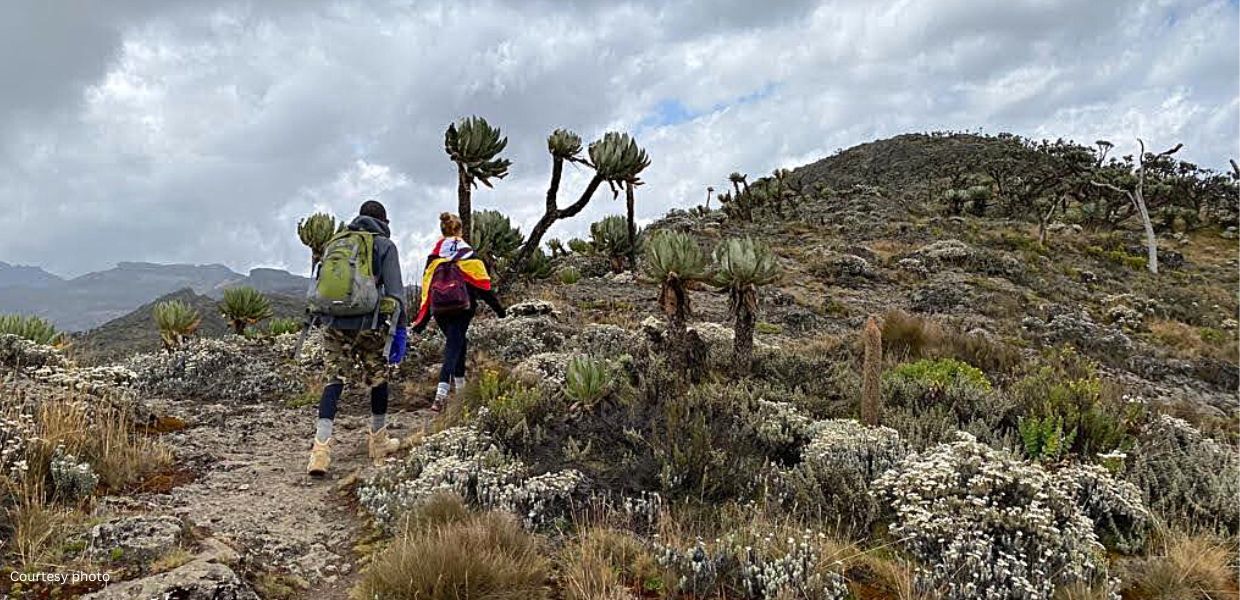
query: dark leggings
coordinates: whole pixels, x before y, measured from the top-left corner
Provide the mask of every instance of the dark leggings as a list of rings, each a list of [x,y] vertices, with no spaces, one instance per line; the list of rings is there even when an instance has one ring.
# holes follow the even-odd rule
[[[443,362],[441,367],[439,379],[439,383],[449,383],[452,377],[464,377],[466,373],[466,359],[468,344],[467,331],[472,318],[472,313],[464,313],[460,315],[444,316],[435,316],[436,323],[444,334],[446,339]]]
[[[343,382],[335,381],[325,386],[319,403],[318,418],[333,419],[336,414],[338,403],[343,391]],[[387,414],[388,406],[389,386],[386,381],[370,389],[370,405],[372,414]]]

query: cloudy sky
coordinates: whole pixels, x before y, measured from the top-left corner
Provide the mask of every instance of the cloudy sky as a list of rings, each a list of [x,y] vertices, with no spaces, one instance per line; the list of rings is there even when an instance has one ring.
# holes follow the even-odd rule
[[[922,0],[897,2],[704,0],[676,2],[489,2],[253,0],[249,2],[6,0],[0,12],[0,261],[42,265],[61,275],[75,275],[126,260],[225,264],[239,271],[270,265],[305,272],[308,258],[294,231],[297,218],[317,209],[352,215],[361,200],[372,196],[385,202],[410,272],[433,237],[436,213],[455,208],[455,172],[442,149],[443,129],[458,116],[482,114],[509,136],[510,177],[475,195],[475,207],[501,209],[529,228],[539,215],[549,169],[544,137],[555,127],[571,127],[589,141],[612,129],[632,131],[654,159],[638,197],[640,218],[701,202],[706,185],[722,186],[733,169],[754,174],[802,164],[858,143],[910,131],[957,128],[1091,141],[1104,136],[1128,151],[1139,134],[1156,146],[1185,142],[1184,157],[1219,169],[1238,152],[1238,13],[1235,1]],[[586,230],[588,222],[623,206],[601,193],[583,216],[551,231],[564,238]],[[583,186],[585,172],[575,172],[565,185],[569,195]]]

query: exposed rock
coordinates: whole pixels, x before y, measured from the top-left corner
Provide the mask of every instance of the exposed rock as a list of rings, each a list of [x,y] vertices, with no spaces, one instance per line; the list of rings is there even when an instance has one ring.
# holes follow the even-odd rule
[[[259,600],[259,596],[229,566],[206,560],[195,560],[169,571],[128,582],[111,585],[98,592],[84,596],[88,599],[99,600],[167,599],[188,600]]]
[[[110,560],[136,564],[146,563],[166,554],[177,546],[182,539],[185,529],[184,523],[175,517],[167,516],[143,515],[116,519],[94,526],[88,533],[89,544],[88,548],[89,554],[97,560],[105,561]]]
[[[527,316],[546,315],[557,316],[557,311],[553,303],[542,300],[530,300],[516,303],[507,308],[508,313],[515,316]]]

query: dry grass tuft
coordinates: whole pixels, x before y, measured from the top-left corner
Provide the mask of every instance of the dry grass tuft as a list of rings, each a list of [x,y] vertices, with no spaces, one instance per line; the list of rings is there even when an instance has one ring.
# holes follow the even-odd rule
[[[356,596],[368,599],[399,599],[416,598],[428,600],[534,600],[550,597],[547,581],[550,563],[542,554],[542,544],[538,537],[524,531],[512,515],[496,512],[488,512],[469,516],[462,520],[436,524],[432,518],[412,522],[413,527],[401,535],[375,558],[355,592]],[[420,522],[428,526],[417,527]]]
[[[1205,357],[1234,362],[1237,358],[1237,345],[1234,333],[1199,328],[1179,321],[1163,319],[1151,321],[1148,326],[1152,336],[1178,358],[1191,359]]]
[[[644,543],[629,532],[598,526],[581,530],[578,536],[560,552],[561,576],[565,597],[569,600],[618,600],[635,598],[633,589],[644,595],[667,592],[667,582],[674,581],[674,577],[659,565]]]
[[[1240,598],[1237,583],[1236,548],[1234,544],[1211,537],[1174,533],[1167,537],[1159,554],[1134,563],[1122,577],[1124,583],[1123,598],[1133,600],[1219,600]]]

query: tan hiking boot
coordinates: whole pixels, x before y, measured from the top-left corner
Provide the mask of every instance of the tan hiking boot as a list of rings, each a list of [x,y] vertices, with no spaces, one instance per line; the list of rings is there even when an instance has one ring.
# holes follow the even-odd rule
[[[325,442],[320,442],[316,439],[314,440],[307,469],[308,476],[316,477],[320,477],[324,476],[331,461],[330,448],[331,439],[330,438]]]
[[[400,440],[398,439],[389,437],[387,433],[387,426],[377,431],[369,433],[368,438],[368,443],[369,455],[372,461],[375,466],[382,466],[387,455],[397,451],[400,447]]]

